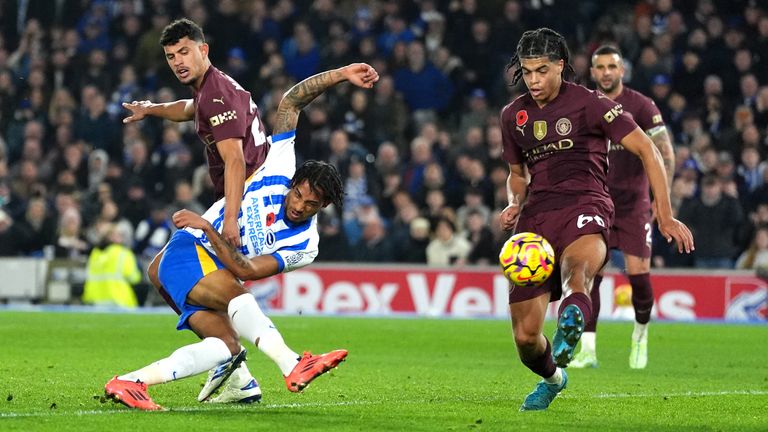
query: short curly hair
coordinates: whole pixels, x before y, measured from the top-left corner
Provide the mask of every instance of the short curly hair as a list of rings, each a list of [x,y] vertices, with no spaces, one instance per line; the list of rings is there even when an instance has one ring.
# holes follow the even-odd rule
[[[334,166],[326,162],[314,160],[308,160],[301,165],[296,171],[290,183],[291,188],[298,186],[306,180],[309,184],[311,190],[322,195],[324,204],[334,204],[338,209],[342,208],[344,192],[343,182],[338,172]]]
[[[176,44],[182,38],[187,37],[191,40],[201,43],[205,43],[205,38],[201,27],[194,22],[186,18],[182,18],[174,21],[165,27],[161,34],[160,41],[161,46],[167,46]]]

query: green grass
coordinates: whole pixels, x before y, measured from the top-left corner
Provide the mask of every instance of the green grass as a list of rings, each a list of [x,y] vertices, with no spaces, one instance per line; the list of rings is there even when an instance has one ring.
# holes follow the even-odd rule
[[[191,332],[176,332],[172,315],[4,312],[0,312],[0,430],[33,430],[244,430],[381,430],[404,431],[437,430],[590,430],[594,431],[663,430],[686,431],[719,430],[768,430],[768,326],[653,323],[650,328],[650,363],[645,371],[628,370],[627,361],[631,323],[601,323],[598,339],[599,370],[571,370],[569,387],[546,412],[518,412],[519,404],[539,379],[522,366],[517,358],[507,321],[282,317],[273,319],[293,349],[320,352],[341,347],[350,349],[349,359],[329,375],[321,377],[302,394],[288,393],[276,366],[253,349],[248,364],[262,385],[265,400],[255,406],[214,406],[197,403],[196,396],[205,377],[196,377],[150,388],[155,401],[171,410],[158,413],[137,412],[103,399],[103,385],[112,375],[133,370],[167,355],[179,346],[196,341]],[[547,334],[552,333],[552,323],[548,323]]]

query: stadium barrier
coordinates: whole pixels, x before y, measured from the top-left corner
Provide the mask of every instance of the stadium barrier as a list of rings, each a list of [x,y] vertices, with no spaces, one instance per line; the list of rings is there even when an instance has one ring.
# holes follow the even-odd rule
[[[508,282],[496,267],[437,268],[422,266],[324,264],[314,264],[306,268],[260,281],[246,284],[262,305],[274,311],[291,314],[352,314],[376,316],[410,315],[465,318],[508,318]],[[655,299],[654,316],[661,319],[686,321],[695,320],[715,320],[768,322],[768,282],[747,271],[706,271],[689,269],[654,271],[652,277]],[[28,301],[59,304],[77,301],[85,274],[84,263],[64,260],[47,261],[39,258],[3,258],[0,263],[4,281],[0,286],[0,301]],[[632,308],[626,304],[628,280],[618,272],[607,272],[601,286],[601,318],[632,319]],[[556,317],[557,304],[552,304],[548,312],[550,318]]]

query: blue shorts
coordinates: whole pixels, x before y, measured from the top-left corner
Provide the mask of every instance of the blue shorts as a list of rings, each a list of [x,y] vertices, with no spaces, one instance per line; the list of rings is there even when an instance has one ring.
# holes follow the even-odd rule
[[[193,235],[183,230],[179,230],[174,233],[166,247],[159,265],[158,276],[165,293],[161,293],[166,300],[170,297],[171,305],[180,316],[177,326],[177,330],[189,329],[188,320],[195,312],[210,309],[205,307],[188,304],[186,300],[189,293],[201,278],[212,272],[225,267],[216,256],[207,251]]]

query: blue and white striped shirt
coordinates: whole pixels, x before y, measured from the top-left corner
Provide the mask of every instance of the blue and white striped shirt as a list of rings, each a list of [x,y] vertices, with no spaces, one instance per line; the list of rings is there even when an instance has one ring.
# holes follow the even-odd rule
[[[271,147],[264,164],[246,181],[242,203],[238,218],[242,246],[240,251],[248,258],[264,255],[272,255],[278,262],[280,272],[288,272],[309,264],[317,257],[318,249],[317,215],[301,223],[294,223],[286,219],[283,204],[291,179],[296,171],[295,144],[295,131],[291,130],[271,137]],[[224,197],[211,206],[202,217],[210,222],[217,231],[221,232],[224,214]],[[184,228],[199,240],[206,249],[215,255],[215,252],[203,230]]]

